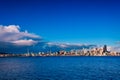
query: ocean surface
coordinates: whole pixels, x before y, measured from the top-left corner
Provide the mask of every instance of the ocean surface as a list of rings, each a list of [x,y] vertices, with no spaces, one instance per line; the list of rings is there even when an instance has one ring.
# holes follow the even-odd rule
[[[66,56],[62,57],[14,57],[4,58],[0,58],[0,80],[120,80],[120,57],[69,57]]]

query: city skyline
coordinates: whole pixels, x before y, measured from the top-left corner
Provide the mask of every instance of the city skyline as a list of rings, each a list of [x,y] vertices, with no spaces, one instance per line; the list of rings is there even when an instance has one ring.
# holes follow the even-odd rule
[[[91,45],[102,46],[104,45],[113,46],[117,48],[117,50],[120,50],[119,45],[120,47],[120,35],[119,37],[120,31],[119,32],[120,26],[120,10],[119,12],[120,8],[119,2],[120,3],[118,0],[68,0],[19,0],[1,0],[0,3],[0,11],[1,9],[0,18],[0,36],[1,40],[0,41],[1,45],[0,48],[3,47],[3,43],[4,41],[4,45],[9,47],[9,45],[20,46],[34,46],[38,44],[39,43],[40,45],[44,43],[50,46],[52,45],[56,46],[63,47],[63,48],[69,45],[81,46],[82,45]],[[42,45],[43,49],[47,45]]]

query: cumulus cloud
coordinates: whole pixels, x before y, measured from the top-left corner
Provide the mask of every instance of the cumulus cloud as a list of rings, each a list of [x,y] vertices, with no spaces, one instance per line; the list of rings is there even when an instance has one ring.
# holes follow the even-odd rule
[[[21,40],[13,41],[12,43],[16,44],[14,45],[19,45],[19,46],[23,45],[30,46],[37,43],[37,42],[31,39],[27,40]]]
[[[28,33],[27,31],[22,31],[20,30],[20,26],[16,25],[10,25],[6,26],[0,25],[0,41],[3,42],[9,42],[14,44],[14,45],[29,46],[36,44],[38,41],[34,40],[35,39],[40,39],[41,37],[32,33]]]
[[[6,52],[21,53],[26,52],[27,47],[28,48],[32,51],[38,52],[39,51],[49,51],[49,50],[53,51],[66,50],[77,49],[88,48],[96,46],[94,45],[87,45],[83,44],[85,45],[79,44],[64,43],[48,42],[46,41],[38,35],[31,33],[29,33],[26,29],[25,31],[21,31],[20,26],[16,25],[10,25],[6,26],[0,25],[0,52]]]

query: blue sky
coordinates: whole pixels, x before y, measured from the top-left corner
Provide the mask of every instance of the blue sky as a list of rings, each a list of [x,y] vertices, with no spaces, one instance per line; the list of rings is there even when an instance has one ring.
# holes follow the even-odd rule
[[[120,41],[120,1],[118,0],[0,0],[0,25],[18,25],[20,26],[22,30],[27,30],[32,33],[34,33],[41,36],[46,40],[54,42],[67,43],[72,43],[91,44],[96,44],[101,45],[105,44],[109,45],[113,45],[118,41]]]

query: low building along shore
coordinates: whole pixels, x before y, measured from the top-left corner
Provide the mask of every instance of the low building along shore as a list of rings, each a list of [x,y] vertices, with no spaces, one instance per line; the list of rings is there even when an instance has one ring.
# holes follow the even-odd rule
[[[77,50],[65,51],[63,50],[56,52],[51,53],[53,52],[44,53],[46,52],[32,53],[31,53],[27,52],[29,53],[17,54],[12,54],[4,53],[0,53],[0,57],[24,57],[39,56],[120,56],[120,52],[107,51],[107,47],[106,44],[103,48],[99,48],[87,49]]]

